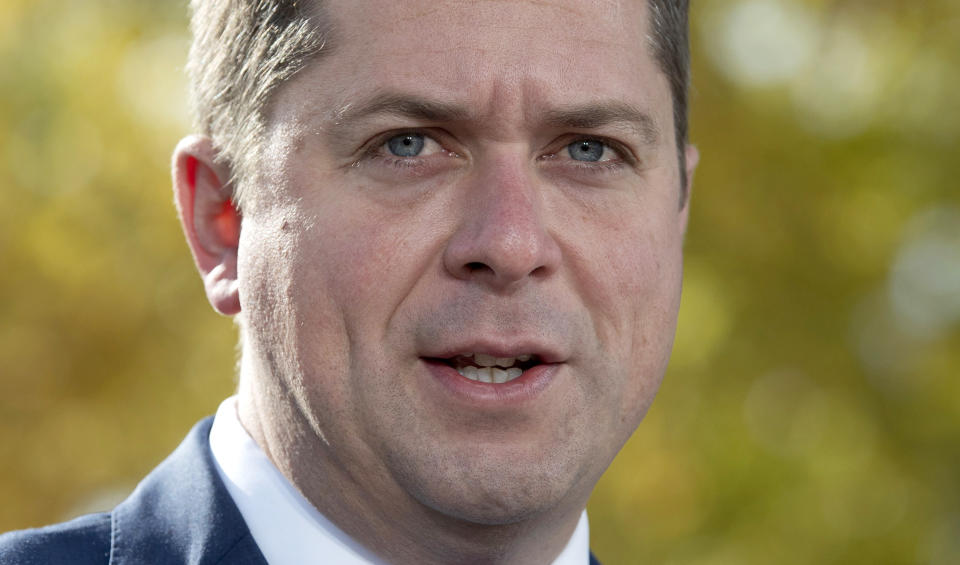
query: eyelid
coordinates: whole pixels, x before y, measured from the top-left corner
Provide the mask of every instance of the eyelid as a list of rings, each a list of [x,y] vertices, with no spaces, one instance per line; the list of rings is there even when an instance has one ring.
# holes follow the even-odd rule
[[[412,178],[434,174],[462,162],[461,155],[449,147],[457,147],[456,139],[444,130],[432,127],[414,127],[399,127],[383,131],[372,136],[359,146],[349,164],[344,166],[352,170],[367,169],[371,175],[388,174],[393,182],[403,178]],[[411,156],[394,155],[387,146],[389,140],[406,135],[416,135],[424,137],[426,151],[430,144],[435,144],[429,152]]]
[[[622,162],[634,166],[640,161],[626,144],[602,135],[583,133],[572,133],[560,137],[550,145],[550,150],[547,151],[545,156],[554,157],[562,155],[566,155],[566,150],[571,144],[583,141],[596,141],[601,143],[607,148],[614,151]],[[605,163],[610,163],[611,159],[606,161],[591,162],[596,164]],[[590,166],[590,161],[576,161]]]
[[[432,128],[412,127],[410,128],[399,128],[383,132],[376,135],[371,138],[361,146],[361,157],[375,156],[379,154],[389,140],[399,136],[412,134],[422,136],[426,140],[431,140],[439,146],[441,150],[453,154],[457,154],[448,148],[443,134]],[[396,159],[416,159],[421,157],[419,156],[403,157],[387,153],[382,156],[385,156]]]

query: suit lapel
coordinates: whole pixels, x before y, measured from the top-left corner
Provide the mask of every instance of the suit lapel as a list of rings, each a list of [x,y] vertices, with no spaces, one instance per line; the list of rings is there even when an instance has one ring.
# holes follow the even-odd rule
[[[208,441],[212,418],[207,418],[196,425],[184,441],[169,457],[141,482],[131,496],[117,507],[112,515],[111,565],[183,563],[206,565],[225,563],[241,565],[268,565],[215,469]]]

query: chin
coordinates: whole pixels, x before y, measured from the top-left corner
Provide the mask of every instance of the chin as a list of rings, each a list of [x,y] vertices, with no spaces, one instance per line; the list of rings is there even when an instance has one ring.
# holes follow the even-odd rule
[[[508,526],[523,523],[547,513],[558,505],[563,495],[554,492],[544,484],[530,485],[507,484],[503,482],[469,490],[451,489],[421,488],[413,494],[421,504],[442,515],[470,525],[489,526]]]
[[[395,477],[399,484],[422,505],[444,516],[475,525],[500,526],[522,523],[554,509],[575,496],[575,488],[584,474],[571,459],[555,452],[553,457],[547,457],[542,453],[520,453],[510,449],[486,450],[474,445],[469,452],[421,459],[409,456],[409,452],[402,455],[403,461],[394,460]],[[429,466],[422,465],[421,461],[432,461]]]

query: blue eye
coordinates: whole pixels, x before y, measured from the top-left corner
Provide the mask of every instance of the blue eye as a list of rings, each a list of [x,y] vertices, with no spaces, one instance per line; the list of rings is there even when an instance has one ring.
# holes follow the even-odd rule
[[[425,146],[424,135],[413,133],[399,135],[391,138],[387,142],[387,147],[392,154],[399,157],[413,157],[419,155]]]
[[[595,140],[582,140],[571,143],[567,147],[568,153],[572,159],[580,161],[586,161],[595,162],[600,160],[604,154],[605,146],[603,142]]]

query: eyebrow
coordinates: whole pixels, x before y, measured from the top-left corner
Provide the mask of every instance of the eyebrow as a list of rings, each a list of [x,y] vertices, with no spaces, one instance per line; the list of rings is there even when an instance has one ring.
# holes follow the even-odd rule
[[[635,134],[646,144],[655,145],[660,137],[660,129],[652,116],[639,108],[620,101],[603,101],[596,103],[591,103],[548,111],[545,120],[547,124],[560,128],[585,129],[594,129],[606,126],[622,127],[630,130]]]
[[[449,122],[465,120],[469,117],[470,113],[465,107],[431,100],[413,95],[407,95],[387,92],[375,95],[356,105],[350,103],[338,109],[334,114],[334,123],[336,127],[345,127],[354,122],[380,114],[392,115],[433,122]]]

